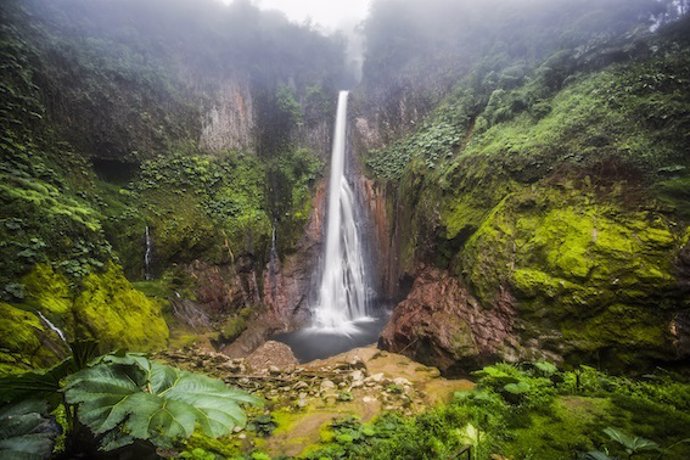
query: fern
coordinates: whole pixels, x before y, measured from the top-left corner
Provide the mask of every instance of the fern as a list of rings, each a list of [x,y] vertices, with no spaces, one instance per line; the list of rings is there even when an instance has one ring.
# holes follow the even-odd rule
[[[217,437],[230,433],[234,427],[246,425],[246,415],[240,404],[260,404],[259,399],[244,392],[229,388],[221,381],[183,371],[151,361],[139,354],[105,355],[90,367],[68,377],[64,391],[67,403],[78,405],[78,419],[97,435],[101,435],[101,449],[110,450],[132,443],[136,439],[146,440],[160,447],[171,447],[175,441],[189,438],[198,426],[206,436]]]

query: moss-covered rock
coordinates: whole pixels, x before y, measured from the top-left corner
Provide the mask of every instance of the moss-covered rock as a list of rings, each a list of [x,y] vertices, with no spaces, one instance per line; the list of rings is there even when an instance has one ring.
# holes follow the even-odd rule
[[[683,236],[673,221],[658,212],[625,209],[613,201],[586,192],[548,187],[533,187],[510,195],[497,206],[469,240],[460,257],[460,267],[484,305],[492,305],[503,288],[510,287],[517,299],[515,307],[529,334],[535,336],[561,334],[563,341],[556,346],[560,352],[594,356],[600,351],[605,352],[612,362],[622,358],[623,352],[631,362],[634,349],[639,360],[673,355],[672,338],[667,330],[679,291],[673,265]]]
[[[72,320],[68,314],[71,310],[72,300],[69,283],[66,277],[55,272],[50,265],[44,264],[37,264],[22,280],[25,291],[24,305],[32,309],[41,311],[52,320],[60,318],[63,324],[71,324]]]
[[[59,346],[46,346],[45,340],[46,336],[46,329],[37,315],[32,312],[15,307],[6,303],[0,303],[0,373],[21,371],[34,367],[44,367],[54,363],[57,359],[56,353],[60,350]]]
[[[83,281],[81,292],[75,300],[73,308],[78,335],[93,338],[99,341],[103,349],[121,348],[138,351],[145,351],[163,348],[166,344],[169,334],[168,328],[161,314],[160,304],[134,289],[124,276],[120,268],[110,263],[104,273],[88,275]]]

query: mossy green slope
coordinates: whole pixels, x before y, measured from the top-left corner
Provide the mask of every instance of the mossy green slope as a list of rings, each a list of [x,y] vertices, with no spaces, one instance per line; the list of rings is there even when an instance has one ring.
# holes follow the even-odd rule
[[[690,164],[686,155],[690,129],[690,97],[686,70],[690,64],[690,47],[684,42],[657,36],[638,41],[633,63],[615,63],[594,71],[578,53],[564,50],[507,88],[486,79],[479,87],[464,81],[416,133],[387,148],[370,152],[366,162],[375,178],[397,184],[396,194],[411,215],[395,224],[400,238],[402,272],[412,272],[419,261],[446,268],[465,280],[485,308],[491,308],[505,288],[511,293],[517,317],[514,331],[524,343],[532,343],[574,362],[597,362],[618,369],[680,359],[672,324],[675,314],[688,309],[675,266],[680,249],[687,244],[687,180]],[[558,70],[567,69],[554,84],[549,83]]]

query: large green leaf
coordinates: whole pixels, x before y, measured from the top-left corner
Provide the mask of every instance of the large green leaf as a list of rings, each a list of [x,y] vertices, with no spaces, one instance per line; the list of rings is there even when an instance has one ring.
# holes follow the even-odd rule
[[[48,458],[52,452],[55,439],[60,432],[60,428],[52,417],[47,416],[47,405],[45,401],[27,400],[0,408],[0,458],[4,458],[16,460],[34,460]]]
[[[609,427],[603,430],[612,440],[618,442],[626,451],[630,455],[637,453],[648,451],[658,451],[659,447],[658,444],[645,438],[630,435],[624,432],[611,427]]]
[[[167,399],[187,404],[194,412],[198,423],[205,434],[212,437],[217,437],[227,433],[229,427],[246,425],[246,416],[238,403],[257,404],[258,400],[254,397],[242,391],[230,389],[221,381],[209,378],[205,376],[180,371],[178,377],[171,386],[161,391],[160,396]]]
[[[190,437],[197,425],[207,436],[216,437],[227,434],[236,426],[243,426],[246,422],[246,416],[240,404],[259,404],[258,399],[244,392],[229,388],[221,381],[183,371],[151,361],[140,355],[107,355],[91,367],[69,377],[65,389],[66,400],[71,404],[78,404],[78,418],[96,434],[103,435],[102,448],[108,450],[130,443],[135,439],[149,440],[157,446],[170,447],[175,441]]]

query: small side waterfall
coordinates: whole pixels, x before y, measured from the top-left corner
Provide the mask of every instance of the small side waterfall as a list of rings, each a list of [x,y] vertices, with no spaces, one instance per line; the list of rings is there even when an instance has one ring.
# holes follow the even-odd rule
[[[42,312],[37,310],[36,312],[37,314],[40,318],[52,331],[56,333],[61,340],[66,344],[68,344],[66,337],[63,331],[55,325],[47,318],[44,316]]]
[[[145,243],[144,266],[144,270],[145,280],[151,280],[152,276],[150,270],[152,259],[152,247],[153,245],[149,227],[150,226],[146,225],[145,230]]]
[[[269,259],[269,278],[271,295],[274,300],[276,296],[277,285],[276,287],[276,276],[279,270],[278,263],[278,256],[276,244],[276,228],[275,223],[272,230],[272,239],[270,252]]]
[[[347,132],[347,109],[348,91],[341,91],[339,95],[336,121],[332,152],[328,203],[325,257],[317,303],[313,310],[313,328],[334,333],[348,334],[358,331],[353,322],[369,320],[367,308],[368,303],[364,259],[355,210],[356,204],[354,194],[345,174],[346,136]]]

